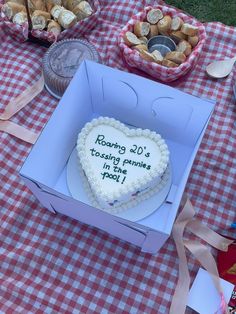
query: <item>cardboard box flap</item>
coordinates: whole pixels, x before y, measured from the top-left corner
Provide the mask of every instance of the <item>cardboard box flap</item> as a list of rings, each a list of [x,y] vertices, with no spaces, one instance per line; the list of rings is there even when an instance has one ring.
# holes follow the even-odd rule
[[[107,116],[111,116],[127,124],[152,129],[159,133],[165,138],[186,145],[193,147],[196,143],[202,130],[204,127],[215,105],[209,101],[190,95],[163,84],[148,80],[139,76],[110,68],[90,61],[85,61],[87,66],[90,88],[94,110],[101,115]]]
[[[66,91],[63,97],[63,106],[58,105],[37,141],[37,142],[32,149],[20,172],[24,176],[30,173],[32,178],[37,181],[49,186],[54,185],[57,180],[59,175],[64,167],[73,149],[77,139],[78,133],[78,129],[81,129],[90,117],[91,107],[91,102],[88,82],[87,77],[86,67],[84,63],[75,75],[75,80],[71,81],[72,88],[77,89],[81,86],[84,86],[80,90],[80,95],[79,99],[71,97],[70,92]],[[71,125],[76,125],[76,128],[72,128]],[[81,106],[83,106],[83,111],[81,111]],[[67,110],[63,107],[66,106]]]

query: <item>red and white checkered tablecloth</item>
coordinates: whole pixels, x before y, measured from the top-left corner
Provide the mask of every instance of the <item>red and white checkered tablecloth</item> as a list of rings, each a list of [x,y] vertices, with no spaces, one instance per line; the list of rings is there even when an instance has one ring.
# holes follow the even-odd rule
[[[142,253],[138,248],[111,236],[106,233],[62,215],[54,215],[43,207],[28,190],[20,179],[18,173],[30,150],[31,145],[0,131],[0,302],[0,313],[120,313],[167,313],[175,288],[178,276],[178,260],[173,240],[170,238],[156,256]],[[170,84],[190,94],[217,100],[217,104],[196,158],[187,185],[186,190],[195,208],[198,217],[202,222],[221,234],[236,237],[236,232],[230,229],[230,225],[236,218],[236,104],[232,88],[236,71],[230,74],[226,79],[214,80],[206,76],[205,67],[211,60],[236,56],[236,29],[216,22],[206,24],[207,40],[198,63],[194,69],[182,79]],[[42,57],[47,49],[37,45],[28,43],[19,43],[7,36],[0,27],[0,113],[6,107],[10,99],[18,95],[28,86],[40,77]],[[93,30],[84,35],[98,50],[104,64],[128,71],[130,70],[124,62],[117,46],[117,35],[132,15],[147,5],[153,5],[155,1],[100,0],[101,10],[99,21]],[[36,132],[41,131],[58,103],[45,90],[29,104],[12,118],[13,121]],[[199,266],[194,258],[188,255],[190,273],[193,280]]]

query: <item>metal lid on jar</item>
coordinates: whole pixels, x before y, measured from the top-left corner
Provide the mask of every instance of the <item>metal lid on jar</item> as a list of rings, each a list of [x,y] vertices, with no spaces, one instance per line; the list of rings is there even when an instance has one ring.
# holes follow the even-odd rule
[[[59,99],[61,98],[63,94],[81,63],[85,60],[90,60],[98,62],[101,60],[98,53],[94,46],[87,41],[82,39],[66,39],[53,44],[52,45],[45,54],[43,58],[43,73],[45,82],[45,86],[48,91],[55,97]]]

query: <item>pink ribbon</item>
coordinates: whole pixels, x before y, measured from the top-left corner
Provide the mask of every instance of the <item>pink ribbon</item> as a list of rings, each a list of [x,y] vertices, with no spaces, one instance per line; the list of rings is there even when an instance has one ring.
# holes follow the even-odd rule
[[[212,246],[218,249],[218,250],[227,251],[229,245],[234,242],[221,236],[203,224],[198,220],[194,218],[195,212],[193,206],[188,198],[185,203],[182,211],[177,218],[174,224],[172,232],[173,237],[176,247],[179,259],[179,276],[176,288],[170,309],[170,314],[183,314],[185,313],[190,285],[190,276],[189,274],[185,249],[186,248],[195,256],[200,263],[209,273],[219,294],[220,305],[218,311],[215,313],[208,313],[211,314],[223,314],[228,313],[227,306],[220,283],[218,269],[215,260],[208,247],[198,241],[188,240],[184,240],[183,237],[185,228],[186,228],[200,238]]]
[[[0,131],[2,131],[12,135],[20,139],[29,143],[34,144],[37,139],[39,134],[37,134],[9,120],[13,116],[19,111],[23,108],[35,97],[43,90],[44,86],[44,80],[42,75],[40,79],[27,89],[20,95],[10,101],[4,111],[0,116]]]

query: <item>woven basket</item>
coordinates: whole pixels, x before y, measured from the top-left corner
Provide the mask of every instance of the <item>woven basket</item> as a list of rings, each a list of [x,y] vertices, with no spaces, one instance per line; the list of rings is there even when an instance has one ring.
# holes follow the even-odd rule
[[[184,75],[194,67],[197,62],[202,51],[203,46],[206,40],[206,33],[204,25],[192,17],[187,15],[180,11],[174,8],[165,6],[158,5],[158,6],[151,7],[149,6],[144,8],[144,10],[133,16],[121,31],[118,41],[119,46],[123,54],[125,60],[129,66],[139,69],[147,73],[151,76],[155,78],[164,82],[170,82],[178,79]],[[192,50],[191,54],[187,57],[186,61],[179,66],[174,68],[168,68],[157,63],[144,60],[134,48],[134,50],[127,46],[123,39],[126,32],[129,31],[133,32],[134,24],[138,21],[144,21],[146,17],[148,11],[154,8],[159,8],[163,13],[163,15],[169,15],[173,18],[175,16],[179,16],[185,23],[189,23],[193,25],[198,27],[199,31],[198,30],[199,41],[196,47]]]

